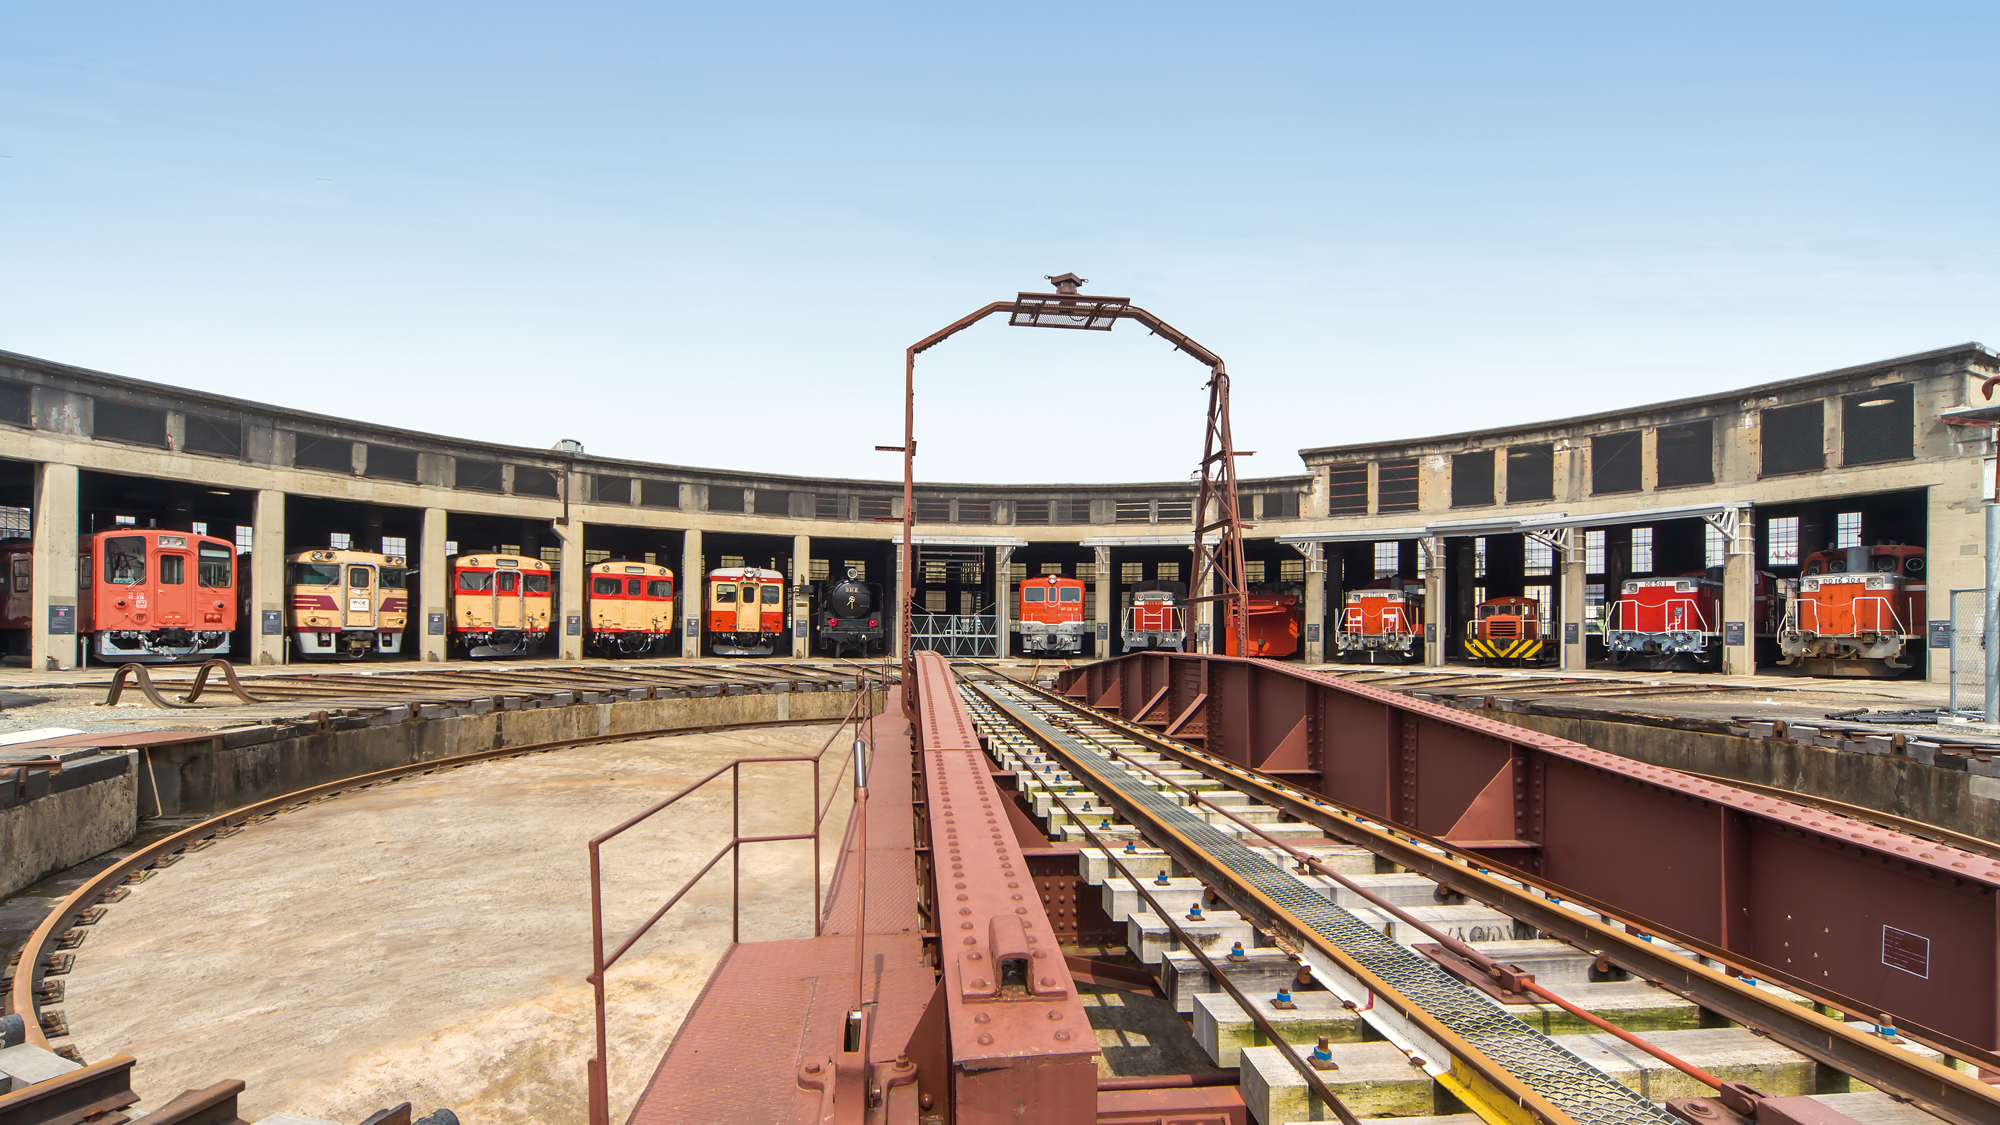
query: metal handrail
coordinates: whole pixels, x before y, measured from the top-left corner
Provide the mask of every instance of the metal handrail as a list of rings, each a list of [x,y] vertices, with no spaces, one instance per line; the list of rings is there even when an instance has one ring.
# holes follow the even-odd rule
[[[1694,627],[1688,628],[1684,619],[1682,629],[1664,628],[1656,632],[1686,632],[1711,633],[1716,631],[1710,627],[1701,611],[1698,600],[1691,598],[1668,598],[1658,606],[1664,615],[1668,613],[1671,606],[1684,603],[1690,607],[1689,612],[1694,622]],[[1619,624],[1623,618],[1622,611],[1627,603],[1622,598],[1612,604],[1605,620],[1605,632],[1627,631],[1649,633],[1654,631],[1627,628]]]
[[[1882,633],[1883,629],[1864,629],[1860,627],[1861,607],[1866,603],[1880,603],[1879,607],[1873,610],[1875,623],[1879,626],[1885,616],[1893,625],[1897,635],[1908,635],[1906,629],[1889,598],[1883,595],[1861,595],[1851,599],[1849,603],[1856,626],[1852,633],[1839,634],[1826,632],[1820,628],[1819,603],[1798,599],[1793,600],[1787,623],[1788,627],[1797,630],[1802,626],[1802,609],[1809,604],[1813,611],[1815,629],[1811,630],[1816,636],[1834,637],[1854,636],[1864,632]]]
[[[607,996],[606,973],[727,856],[733,856],[731,926],[731,943],[740,942],[741,848],[742,844],[809,840],[813,843],[814,937],[823,934],[820,833],[833,804],[833,795],[822,804],[820,763],[851,722],[858,735],[876,684],[864,668],[853,702],[818,751],[809,756],[789,755],[740,757],[722,765],[677,792],[588,841],[591,894],[593,969],[587,978],[594,991],[596,1054],[588,1063],[589,1125],[609,1125]],[[731,775],[731,838],[606,957],[603,921],[601,851],[603,845],[683,800],[725,774]],[[814,814],[811,832],[749,836],[741,835],[741,767],[747,764],[808,763],[812,768]],[[844,755],[834,778],[834,796],[848,765]]]

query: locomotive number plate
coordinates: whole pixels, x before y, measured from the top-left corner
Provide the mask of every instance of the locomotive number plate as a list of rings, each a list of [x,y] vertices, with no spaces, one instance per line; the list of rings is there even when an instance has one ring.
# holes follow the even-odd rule
[[[353,612],[367,612],[372,608],[370,599],[366,597],[349,597],[348,602],[348,611]]]

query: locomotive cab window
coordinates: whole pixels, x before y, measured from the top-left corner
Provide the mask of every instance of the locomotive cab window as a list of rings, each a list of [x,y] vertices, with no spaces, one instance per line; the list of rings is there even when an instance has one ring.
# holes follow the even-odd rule
[[[782,592],[779,586],[772,584],[762,586],[762,604],[767,605],[781,605]]]
[[[365,566],[349,566],[347,573],[348,587],[355,589],[368,589],[372,584],[372,573],[370,568]]]
[[[630,596],[637,597],[644,596],[644,580],[635,578],[627,580],[627,592]]]
[[[332,565],[293,563],[287,567],[287,583],[293,585],[318,586],[333,586],[339,584],[339,567]]]
[[[405,587],[407,570],[403,568],[382,567],[380,571],[380,585],[385,589],[401,589]]]
[[[1082,599],[1082,589],[1075,587],[1062,587],[1059,594],[1061,602],[1080,602]]]
[[[514,572],[501,571],[494,574],[494,589],[501,593],[512,593],[518,589],[520,576]]]
[[[621,580],[614,577],[600,577],[593,580],[592,593],[598,595],[615,595],[621,592]]]
[[[187,559],[185,555],[168,553],[159,555],[159,580],[162,584],[175,585],[184,585],[186,580],[185,573]]]
[[[198,548],[198,582],[202,587],[214,589],[228,589],[232,583],[233,556],[228,547],[214,544],[201,544]]]
[[[551,577],[546,574],[526,574],[521,576],[524,591],[533,594],[545,594],[551,591]]]
[[[459,589],[463,591],[476,592],[486,592],[493,589],[493,573],[480,571],[461,571],[459,575]]]
[[[1045,587],[1037,586],[1023,588],[1023,597],[1025,601],[1032,603],[1040,603],[1046,601],[1046,594]]]
[[[106,540],[104,555],[104,582],[110,585],[135,585],[144,583],[146,579],[145,539],[138,537],[118,537]]]
[[[671,579],[657,579],[648,582],[648,596],[658,598],[673,598],[673,584]]]
[[[720,584],[713,587],[712,594],[715,604],[734,604],[736,600],[736,589],[734,585]]]

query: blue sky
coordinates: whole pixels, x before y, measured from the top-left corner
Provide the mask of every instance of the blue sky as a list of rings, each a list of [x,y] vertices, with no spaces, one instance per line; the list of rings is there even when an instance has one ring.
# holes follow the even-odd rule
[[[1256,476],[1299,471],[1296,448],[1533,421],[1741,386],[1978,339],[2000,344],[2000,210],[1990,171],[1996,93],[1977,62],[2000,28],[1995,5],[1340,5],[834,6],[109,4],[9,6],[0,24],[0,347],[132,376],[380,422],[535,446],[573,437],[601,455],[828,476],[897,476],[894,457],[869,450],[900,438],[901,353],[907,344],[978,306],[1070,269],[1150,308],[1225,357],[1235,380],[1235,430]],[[938,481],[1158,480],[1185,477],[1200,451],[1203,369],[1128,325],[1111,334],[1019,331],[993,322],[919,360],[920,476]]]

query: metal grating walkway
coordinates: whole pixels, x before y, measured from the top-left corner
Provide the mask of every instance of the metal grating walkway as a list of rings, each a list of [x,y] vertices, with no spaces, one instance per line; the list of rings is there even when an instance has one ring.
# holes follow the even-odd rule
[[[1282,906],[1296,922],[1322,936],[1470,1043],[1495,1064],[1525,1082],[1582,1125],[1679,1125],[1676,1118],[1595,1068],[1433,964],[1331,902],[1267,858],[1160,793],[1101,752],[1077,728],[1088,723],[1055,705],[1007,685],[990,686],[984,682],[971,686],[1049,742],[1108,780],[1124,797],[1182,835],[1247,884]],[[1137,750],[1141,748],[1111,728],[1104,728],[1111,739]]]

